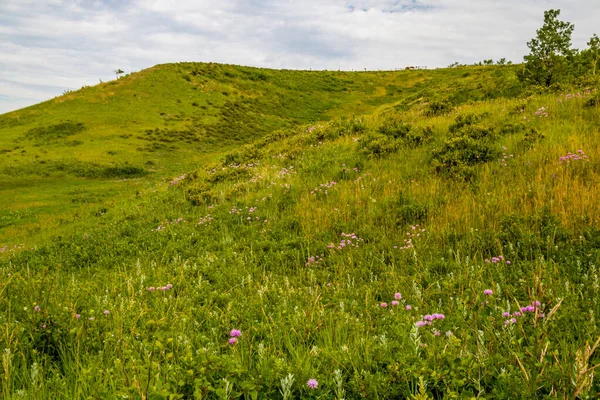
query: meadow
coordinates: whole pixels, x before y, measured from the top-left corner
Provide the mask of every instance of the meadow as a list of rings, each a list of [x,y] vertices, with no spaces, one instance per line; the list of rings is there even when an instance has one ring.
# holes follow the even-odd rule
[[[533,90],[519,84],[516,74],[521,66],[465,67],[431,71],[357,72],[272,71],[230,66],[185,64],[159,67],[0,117],[0,147],[12,148],[15,141],[27,151],[4,158],[2,195],[14,196],[3,207],[0,249],[0,305],[1,391],[3,398],[178,399],[486,399],[593,398],[600,390],[595,368],[600,364],[598,306],[600,247],[600,98],[597,80],[578,86]],[[169,94],[173,87],[143,76],[158,73],[176,76],[184,89],[196,93],[198,85],[222,85],[204,114],[192,114],[205,100]],[[144,101],[140,107],[126,107],[132,96],[163,91],[165,101]],[[174,148],[154,152],[134,150],[162,142]],[[96,198],[85,205],[62,200],[80,195]],[[40,166],[31,157],[49,147]],[[57,202],[33,207],[36,196]],[[160,114],[181,116],[165,126]],[[71,148],[65,141],[84,142]]]

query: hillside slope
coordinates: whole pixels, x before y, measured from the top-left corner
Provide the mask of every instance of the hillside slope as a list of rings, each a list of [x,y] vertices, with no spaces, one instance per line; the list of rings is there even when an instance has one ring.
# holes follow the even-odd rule
[[[72,92],[35,106],[0,116],[0,193],[4,201],[0,206],[0,243],[17,244],[34,235],[42,234],[91,212],[99,212],[122,196],[132,195],[143,187],[172,178],[218,158],[222,153],[278,129],[327,120],[333,117],[368,114],[387,106],[403,110],[442,100],[454,105],[486,98],[513,95],[520,88],[515,75],[516,67],[478,68],[425,71],[375,72],[341,72],[270,70],[217,64],[181,63],[161,65],[109,82]]]
[[[0,259],[1,347],[5,348],[2,391],[7,398],[16,393],[44,398],[357,398],[410,398],[421,390],[424,398],[582,398],[600,391],[591,369],[600,362],[594,344],[600,335],[598,266],[600,262],[600,121],[598,88],[569,92],[451,103],[448,94],[428,88],[436,98],[400,99],[365,116],[347,117],[279,130],[224,154],[220,159],[189,172],[184,179],[141,190],[139,195],[72,223],[72,233],[31,249],[6,249]],[[451,80],[435,85],[459,85]],[[466,75],[474,71],[446,72]]]

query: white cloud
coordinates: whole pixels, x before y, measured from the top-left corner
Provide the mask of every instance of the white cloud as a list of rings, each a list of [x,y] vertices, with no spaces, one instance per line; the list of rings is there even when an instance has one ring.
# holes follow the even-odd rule
[[[445,66],[455,61],[470,63],[490,58],[505,58],[519,63],[527,52],[526,43],[541,25],[544,9],[561,8],[561,18],[575,24],[574,46],[582,49],[592,33],[598,33],[597,22],[600,18],[600,2],[587,0],[265,0],[104,0],[1,0],[0,8],[0,113],[38,102],[62,93],[66,89],[74,89],[112,78],[114,69],[139,70],[159,63],[183,61],[209,61],[277,68],[324,69],[392,69],[412,65]]]

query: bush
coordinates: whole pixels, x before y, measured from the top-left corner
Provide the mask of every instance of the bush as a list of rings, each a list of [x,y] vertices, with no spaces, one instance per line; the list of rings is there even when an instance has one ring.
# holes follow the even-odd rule
[[[408,135],[412,128],[410,124],[404,122],[396,116],[392,117],[384,118],[380,124],[377,130],[380,133],[386,136],[392,137],[396,139],[400,138],[404,138]]]
[[[450,103],[446,101],[434,101],[429,103],[425,112],[425,115],[429,117],[443,115],[447,114],[453,109]]]
[[[84,123],[78,123],[68,120],[58,124],[51,125],[44,127],[39,127],[31,129],[25,134],[25,138],[32,140],[38,140],[61,139],[73,135],[86,129]]]
[[[461,114],[456,117],[453,123],[451,123],[448,130],[452,133],[456,132],[463,128],[463,127],[473,125],[478,123],[488,116],[486,113],[482,114],[476,114],[471,113],[467,114]]]
[[[521,143],[527,148],[531,147],[545,138],[545,135],[539,132],[538,131],[535,127],[531,127],[525,132],[524,137]]]
[[[361,153],[368,155],[379,157],[385,156],[397,152],[399,148],[399,142],[394,138],[379,134],[371,134],[364,138],[359,141],[359,148]]]
[[[433,162],[436,172],[441,173],[449,173],[453,175],[459,175],[467,179],[472,178],[472,171],[470,171],[470,167],[490,161],[496,157],[496,153],[487,145],[478,141],[468,136],[452,137],[444,142],[443,147],[433,150]]]
[[[587,107],[595,107],[599,105],[600,105],[600,94],[598,94],[590,98],[586,101],[584,105]]]

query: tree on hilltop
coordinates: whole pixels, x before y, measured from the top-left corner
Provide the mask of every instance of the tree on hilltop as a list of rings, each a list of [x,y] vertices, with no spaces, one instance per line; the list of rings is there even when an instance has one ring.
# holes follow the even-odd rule
[[[552,9],[544,12],[544,23],[542,27],[536,31],[537,36],[529,41],[527,45],[530,50],[530,54],[525,56],[525,68],[523,78],[533,83],[542,84],[548,87],[553,83],[564,73],[567,68],[567,59],[575,53],[571,48],[571,38],[574,28],[573,24],[559,20],[560,9]]]
[[[119,68],[120,69],[118,69],[114,71],[116,75],[116,78],[119,79],[119,76],[125,73],[124,72],[123,70]]]

